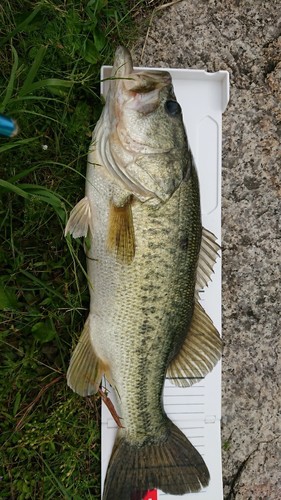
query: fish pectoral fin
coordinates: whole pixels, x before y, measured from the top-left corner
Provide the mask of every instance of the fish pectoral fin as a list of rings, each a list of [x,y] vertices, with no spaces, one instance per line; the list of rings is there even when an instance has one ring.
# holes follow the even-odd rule
[[[211,232],[204,228],[203,228],[202,232],[202,236],[201,245],[198,262],[197,272],[196,289],[197,292],[207,286],[211,278],[213,271],[214,266],[219,254],[218,253],[220,247],[216,241],[216,237]]]
[[[90,205],[88,197],[86,196],[78,202],[72,210],[69,217],[65,230],[65,235],[70,234],[74,237],[72,238],[86,237],[88,233],[89,228],[93,235],[92,217]]]
[[[213,323],[200,304],[196,301],[195,303],[193,316],[189,330],[185,340],[180,350],[171,362],[168,368],[167,377],[171,379],[171,382],[179,386],[186,387],[195,383],[206,376],[214,367],[221,357],[222,347],[222,343],[221,338]]]
[[[93,347],[90,336],[90,321],[88,317],[77,345],[72,355],[67,373],[67,384],[72,390],[82,396],[88,396],[98,392],[103,374],[109,373],[109,368],[96,354]]]
[[[133,218],[131,204],[132,202],[131,197],[121,206],[116,206],[111,200],[109,210],[109,220],[107,242],[107,246],[108,250],[115,254],[118,262],[125,264],[130,264],[133,260],[135,253],[135,240]]]

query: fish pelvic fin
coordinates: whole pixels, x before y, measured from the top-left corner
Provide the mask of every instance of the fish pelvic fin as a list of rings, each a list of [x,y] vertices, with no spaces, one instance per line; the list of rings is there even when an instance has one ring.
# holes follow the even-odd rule
[[[214,367],[221,357],[222,349],[222,340],[212,321],[200,304],[196,300],[191,324],[184,342],[180,350],[171,362],[168,368],[167,375],[175,385],[185,387],[190,386],[205,377]]]
[[[89,229],[93,235],[93,226],[91,210],[89,200],[87,196],[86,196],[78,202],[72,210],[69,217],[65,230],[65,235],[70,234],[74,237],[72,238],[86,237],[88,233]]]
[[[126,438],[126,433],[118,431],[108,468],[104,487],[103,500],[142,500],[145,493],[149,490],[156,488],[172,495],[181,495],[187,493],[199,491],[209,483],[209,471],[202,457],[182,432],[167,418],[167,437],[161,442],[139,445],[130,443]]]
[[[122,206],[116,206],[111,200],[109,211],[109,221],[107,243],[107,249],[116,255],[116,259],[119,263],[130,264],[133,260],[135,253],[135,240],[133,220],[131,204],[132,203],[131,198]]]
[[[211,280],[211,274],[212,276],[214,266],[219,254],[220,247],[216,241],[216,238],[213,233],[212,233],[203,227],[202,230],[202,237],[200,250],[197,269],[196,292],[206,287]]]
[[[92,344],[90,333],[90,315],[85,323],[81,336],[72,354],[66,378],[67,378],[67,383],[70,388],[81,396],[88,396],[98,392],[103,374],[109,373],[109,368],[97,355]]]

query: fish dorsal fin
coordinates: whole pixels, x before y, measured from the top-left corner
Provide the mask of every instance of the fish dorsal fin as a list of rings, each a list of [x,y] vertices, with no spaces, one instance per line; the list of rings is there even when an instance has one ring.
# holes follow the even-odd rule
[[[115,254],[118,262],[125,264],[130,264],[134,258],[135,252],[135,241],[133,219],[131,205],[131,198],[122,206],[116,206],[112,201],[110,202],[107,246],[108,250]]]
[[[69,217],[65,230],[65,237],[69,233],[74,237],[72,238],[86,237],[90,228],[93,235],[93,224],[91,210],[89,201],[88,197],[85,197],[79,201],[72,210]]]
[[[197,272],[196,291],[202,290],[208,284],[211,279],[211,275],[213,272],[214,265],[218,256],[218,252],[220,248],[216,241],[216,237],[211,232],[204,228],[202,230],[202,237],[198,263]]]
[[[193,315],[189,330],[181,349],[174,359],[171,362],[168,368],[167,375],[174,384],[185,387],[195,383],[207,375],[214,367],[221,357],[222,343],[220,336],[213,323],[200,304],[196,300]]]
[[[72,390],[82,396],[88,396],[97,392],[98,392],[102,376],[109,371],[107,366],[96,354],[93,347],[90,336],[90,318],[88,317],[77,345],[72,355],[67,373],[67,384]]]

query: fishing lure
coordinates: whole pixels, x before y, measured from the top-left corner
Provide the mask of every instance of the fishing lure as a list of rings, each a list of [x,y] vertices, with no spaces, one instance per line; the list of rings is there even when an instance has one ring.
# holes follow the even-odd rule
[[[0,136],[6,137],[11,138],[9,137],[14,137],[18,132],[18,127],[15,121],[11,118],[5,115],[1,114],[0,115]]]

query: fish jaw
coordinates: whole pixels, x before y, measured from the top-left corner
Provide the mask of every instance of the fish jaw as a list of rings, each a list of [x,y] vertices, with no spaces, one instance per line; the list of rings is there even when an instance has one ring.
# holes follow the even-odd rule
[[[123,46],[119,46],[116,51],[115,56],[113,67],[111,73],[111,77],[105,108],[107,111],[108,118],[113,121],[112,125],[115,126],[115,108],[114,104],[117,100],[120,92],[120,87],[125,79],[129,78],[133,71],[133,63],[130,52]]]

